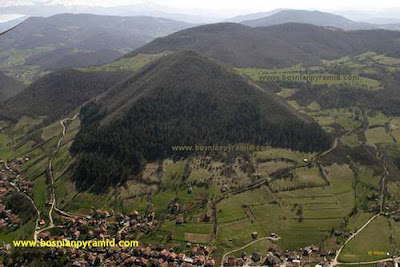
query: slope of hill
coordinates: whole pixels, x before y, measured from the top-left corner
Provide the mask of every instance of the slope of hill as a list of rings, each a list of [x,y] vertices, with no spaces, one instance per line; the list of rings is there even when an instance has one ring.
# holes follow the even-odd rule
[[[339,29],[350,30],[373,29],[378,28],[375,25],[361,22],[356,22],[341,16],[323,12],[317,11],[295,10],[284,10],[277,13],[260,18],[251,20],[245,20],[241,22],[242,24],[253,27],[262,27],[275,25],[287,23],[300,23],[311,24],[319,26],[341,28]]]
[[[140,53],[146,53],[153,54],[168,51],[177,51],[183,49],[192,50],[205,55],[218,59],[223,62],[237,66],[283,66],[296,64],[303,61],[306,63],[314,64],[318,64],[318,58],[308,56],[308,54],[291,44],[282,41],[273,37],[269,36],[259,29],[253,28],[238,24],[228,23],[221,23],[196,27],[184,30],[173,34],[166,37],[157,39],[129,54],[126,56],[134,56]]]
[[[21,92],[24,88],[24,84],[23,84],[8,76],[0,72],[0,102],[2,102],[16,95]]]
[[[297,64],[312,65],[318,64],[321,59],[328,59],[371,51],[382,53],[392,54],[400,51],[400,44],[398,40],[400,32],[394,32],[379,30],[345,32],[338,30],[333,30],[306,24],[285,24],[262,28],[253,28],[238,24],[228,23],[216,24],[196,27],[178,32],[163,38],[159,38],[127,55],[134,56],[140,53],[156,54],[166,51],[176,51],[182,49],[190,49],[238,67],[276,67],[289,66]]]
[[[214,62],[188,50],[166,56],[146,67],[121,84],[113,88],[99,100],[86,106],[82,111],[82,128],[75,141],[71,151],[79,157],[75,178],[78,185],[86,189],[91,188],[96,191],[101,191],[110,186],[125,182],[132,175],[136,175],[141,171],[145,160],[152,160],[178,154],[172,150],[172,146],[215,145],[219,146],[240,143],[275,146],[307,151],[320,151],[330,146],[330,139],[315,122],[306,122],[295,115],[286,105],[276,101],[272,95],[252,85],[241,76],[228,70]]]
[[[67,114],[85,102],[99,95],[124,78],[128,74],[125,72],[82,72],[75,70],[66,70],[52,73],[45,76],[35,82],[17,95],[4,102],[0,108],[0,116],[7,119],[16,120],[24,115],[33,116],[45,116],[50,121],[57,119]]]

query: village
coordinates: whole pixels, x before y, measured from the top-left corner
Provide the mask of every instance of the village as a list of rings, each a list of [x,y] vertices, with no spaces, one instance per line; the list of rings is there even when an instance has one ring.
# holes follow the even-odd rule
[[[96,266],[100,265],[109,266],[204,266],[208,267],[215,266],[220,260],[222,266],[316,266],[321,267],[330,266],[337,254],[337,250],[326,250],[315,244],[293,251],[283,251],[275,244],[262,251],[254,251],[248,255],[244,250],[236,250],[241,256],[233,257],[234,253],[230,253],[221,259],[217,259],[212,256],[213,247],[200,244],[192,244],[189,239],[184,250],[174,247],[169,247],[157,244],[153,245],[142,244],[138,247],[70,248],[44,248],[44,258],[55,259],[62,256],[66,256],[73,262],[73,266]],[[156,212],[152,211],[147,214],[140,214],[136,209],[128,214],[100,209],[93,209],[89,215],[76,215],[60,216],[57,220],[57,225],[51,226],[43,219],[38,219],[37,240],[49,241],[64,240],[103,240],[113,238],[117,241],[124,240],[138,240],[145,235],[158,230],[162,223],[157,220]],[[10,231],[15,231],[21,226],[21,220],[18,215],[13,213],[3,202],[11,192],[17,192],[23,196],[33,199],[33,183],[24,179],[21,167],[23,163],[29,161],[29,156],[9,161],[0,160],[0,230],[6,229]],[[184,218],[179,215],[180,204],[176,203],[170,207],[171,218],[175,218],[176,228],[186,223]],[[335,240],[339,242],[352,236],[354,232],[337,229],[332,233]],[[7,260],[13,249],[10,244],[1,244],[0,253]],[[394,258],[392,262],[378,262],[376,266],[398,266]],[[257,232],[252,232],[252,239],[257,242],[263,239]],[[279,234],[271,233],[268,239],[272,241],[280,240]],[[203,220],[208,222],[211,218],[210,214],[205,214]],[[370,195],[371,200],[377,195]],[[175,238],[171,234],[170,241]],[[13,262],[4,262],[9,264]]]
[[[96,266],[100,263],[109,266],[154,266],[215,266],[215,260],[211,256],[211,248],[200,244],[193,245],[188,243],[186,254],[160,245],[156,246],[140,246],[136,248],[115,247],[93,248],[57,248],[45,249],[45,258],[53,259],[63,255],[68,255],[74,266]],[[90,216],[66,216],[59,220],[62,224],[52,227],[46,227],[47,222],[43,219],[38,219],[37,240],[49,241],[58,240],[101,240],[114,238],[117,242],[121,240],[132,240],[157,229],[160,224],[156,219],[155,211],[144,216],[135,210],[127,215],[105,210],[95,209]],[[0,230],[6,229],[14,232],[20,227],[21,221],[18,215],[14,214],[2,204],[9,193],[16,191],[22,195],[32,198],[33,183],[23,179],[21,165],[30,159],[26,157],[10,161],[0,160]],[[0,247],[0,255],[5,256],[10,255],[12,249],[11,244],[2,243]],[[176,220],[177,225],[182,224],[183,220],[179,216]],[[178,210],[180,206],[174,206],[174,211]]]

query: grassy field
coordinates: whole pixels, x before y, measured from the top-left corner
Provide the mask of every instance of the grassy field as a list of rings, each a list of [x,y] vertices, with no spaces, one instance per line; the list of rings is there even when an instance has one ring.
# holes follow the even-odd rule
[[[389,144],[394,144],[394,141],[392,137],[384,127],[380,127],[376,128],[368,129],[366,132],[367,143],[372,146],[373,146],[386,143]]]
[[[10,158],[13,152],[12,149],[12,139],[7,135],[1,132],[0,133],[0,158],[5,159],[6,159]]]
[[[292,173],[294,178],[277,179],[270,182],[271,188],[275,191],[286,191],[304,187],[311,187],[322,186],[326,185],[326,181],[321,177],[318,167],[309,168],[305,167],[303,168],[294,170]]]
[[[7,244],[11,244],[13,240],[19,239],[22,240],[32,240],[35,226],[35,221],[32,219],[15,231],[6,231],[4,230],[0,231],[0,241],[1,243],[5,242]]]
[[[361,143],[357,135],[355,134],[349,134],[351,135],[346,135],[342,137],[340,139],[342,143],[348,146],[352,147],[356,147],[360,145]]]
[[[374,171],[372,169],[365,166],[360,166],[359,171],[359,177],[361,182],[373,187],[376,189],[379,189],[379,186],[381,178],[382,177],[374,175]]]
[[[349,214],[354,207],[355,199],[354,191],[353,187],[354,179],[354,175],[352,171],[348,165],[343,165],[333,164],[328,171],[328,177],[330,184],[330,188],[338,203],[345,215]]]
[[[390,196],[398,200],[400,200],[400,182],[389,182],[387,186],[388,190]]]
[[[332,165],[329,169],[330,186],[300,189],[288,192],[280,192],[273,195],[268,191],[269,198],[258,199],[263,195],[259,192],[245,193],[230,197],[224,200],[217,206],[218,232],[216,244],[226,249],[231,249],[243,246],[252,240],[251,233],[256,230],[260,237],[267,236],[272,232],[278,233],[282,238],[277,244],[283,249],[296,249],[313,244],[318,244],[330,235],[332,229],[339,229],[344,219],[354,206],[354,194],[352,189],[353,173],[347,165]],[[299,171],[300,175],[317,174],[316,170],[304,171]],[[276,198],[279,204],[272,204],[270,200]]]
[[[348,221],[347,229],[351,230],[356,231],[364,225],[368,220],[372,218],[373,215],[369,213],[360,212],[349,218],[349,223]]]
[[[298,163],[303,163],[304,158],[305,159],[309,159],[316,155],[314,154],[316,153],[304,153],[296,151],[287,150],[287,149],[272,148],[270,149],[265,151],[257,152],[255,155],[255,160],[262,161],[274,159],[288,159]]]
[[[160,58],[170,53],[168,52],[162,52],[164,53],[156,54],[140,54],[134,57],[124,58],[123,58],[111,63],[97,67],[94,67],[80,68],[80,70],[85,71],[104,71],[108,72],[121,71],[135,71]]]
[[[300,72],[303,68],[295,66],[290,68],[274,69],[245,68],[236,69],[238,72],[247,76],[255,81],[296,81],[305,82],[310,81],[314,85],[328,84],[329,85],[335,85],[339,84],[360,87],[370,90],[379,90],[382,86],[379,81],[369,78],[359,76],[359,72],[365,65],[350,63],[347,65],[352,69],[352,73],[348,75],[343,75],[339,76],[333,73],[308,73]]]
[[[339,260],[343,262],[349,262],[370,261],[382,259],[390,257],[392,254],[392,248],[390,240],[390,236],[391,230],[390,223],[388,219],[381,217],[376,218],[369,226],[352,240],[348,244],[343,250],[340,256]]]
[[[390,119],[386,116],[380,112],[376,112],[373,114],[369,114],[368,118],[369,124],[370,127],[379,126],[383,127],[384,125],[390,121]]]
[[[231,196],[225,199],[217,205],[217,213],[218,223],[222,224],[242,220],[248,218],[243,208],[243,204],[249,206],[267,204],[274,199],[271,193],[264,186],[262,188],[240,194],[239,195]]]
[[[210,242],[210,237],[212,233],[213,225],[210,223],[187,223],[180,225],[176,225],[174,221],[168,221],[162,225],[160,230],[168,233],[170,232],[174,235],[174,240],[184,242],[200,243],[207,244]]]
[[[282,90],[277,94],[282,97],[287,98],[291,96],[297,91],[296,89],[286,88],[282,88]]]
[[[32,82],[39,77],[40,77],[47,73],[39,68],[38,66],[29,65],[25,65],[25,60],[30,57],[36,55],[46,52],[49,52],[54,49],[50,47],[36,47],[38,48],[25,50],[19,49],[9,49],[4,51],[0,51],[0,70],[5,73],[27,84]]]

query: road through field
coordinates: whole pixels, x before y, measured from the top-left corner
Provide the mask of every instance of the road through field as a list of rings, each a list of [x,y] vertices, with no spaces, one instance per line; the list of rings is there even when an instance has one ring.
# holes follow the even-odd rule
[[[60,121],[60,123],[63,129],[62,134],[62,135],[58,141],[56,148],[53,155],[50,159],[48,165],[48,172],[51,184],[51,195],[50,199],[51,207],[49,211],[49,219],[50,221],[49,228],[51,228],[55,227],[52,214],[54,210],[55,211],[66,217],[72,217],[74,216],[70,214],[57,208],[56,198],[55,185],[55,180],[53,172],[53,162],[55,157],[59,151],[62,145],[62,142],[66,134],[67,128],[65,124],[65,122],[74,120],[78,117],[79,113],[77,113],[74,117],[70,118],[66,118]]]

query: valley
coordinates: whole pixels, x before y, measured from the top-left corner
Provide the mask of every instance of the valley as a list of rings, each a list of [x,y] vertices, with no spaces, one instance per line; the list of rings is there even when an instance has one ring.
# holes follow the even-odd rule
[[[298,11],[282,11],[265,18],[257,18],[239,23],[221,23],[196,26],[189,23],[150,17],[128,17],[62,14],[46,18],[32,18],[6,35],[0,44],[0,166],[0,266],[76,266],[372,266],[397,266],[400,262],[400,48],[400,33],[379,28],[367,23],[358,23],[325,13]],[[108,247],[55,248],[17,247],[17,240],[60,241],[64,239],[78,241],[94,240],[137,241],[139,246],[120,245]],[[297,22],[279,23],[288,19],[287,14],[296,14]],[[321,25],[325,17],[333,20]]]
[[[307,153],[271,147],[263,151],[200,155],[149,162],[138,179],[128,180],[125,185],[116,187],[101,195],[80,190],[71,179],[73,173],[70,167],[76,159],[70,154],[69,149],[79,130],[81,122],[75,110],[71,115],[44,128],[36,127],[44,121],[24,117],[15,125],[3,125],[1,157],[7,160],[27,156],[31,159],[21,165],[23,178],[35,184],[32,199],[41,215],[27,223],[32,229],[22,233],[18,231],[12,234],[29,237],[30,233],[40,236],[57,234],[57,229],[64,229],[71,220],[95,216],[102,210],[112,214],[131,214],[134,210],[140,214],[156,213],[157,225],[143,232],[139,230],[129,233],[145,244],[167,244],[183,251],[188,250],[187,243],[208,245],[212,250],[212,256],[221,262],[233,260],[241,250],[250,254],[268,247],[273,247],[272,253],[289,250],[294,256],[303,254],[297,250],[310,246],[317,252],[306,261],[317,262],[325,257],[337,263],[368,263],[381,260],[398,255],[393,235],[398,232],[397,217],[400,208],[395,188],[400,184],[394,175],[393,160],[399,152],[397,143],[398,117],[363,107],[334,107],[323,102],[304,103],[296,96],[303,90],[299,84],[286,84],[274,92],[300,113],[313,118],[328,132],[333,134],[336,140],[325,153]],[[297,66],[289,69],[267,70],[236,69],[259,84],[261,75],[298,74]],[[383,91],[381,81],[364,80],[351,85],[372,92]],[[363,235],[374,235],[377,229],[383,229],[376,244],[361,247],[357,244],[363,240]],[[341,65],[355,68],[351,73],[365,69],[346,58]],[[121,233],[133,226],[123,222],[117,232]],[[368,251],[385,251],[384,255],[369,256]],[[397,66],[389,63],[387,67],[391,72]],[[40,218],[46,222],[35,230]],[[275,232],[279,238],[270,237]],[[375,70],[384,66],[381,62]],[[157,60],[150,55],[150,61]],[[326,62],[327,67],[334,63]],[[252,237],[256,231],[257,238]]]

